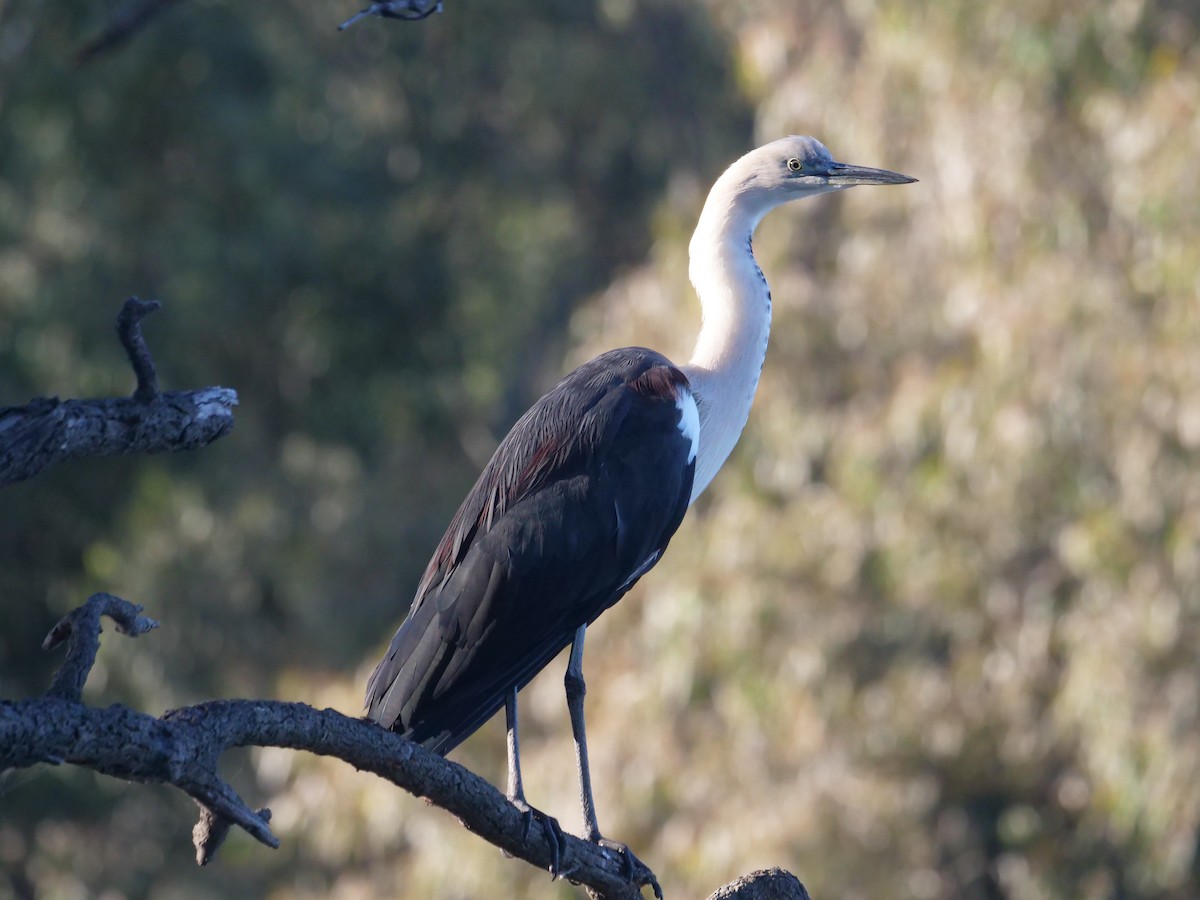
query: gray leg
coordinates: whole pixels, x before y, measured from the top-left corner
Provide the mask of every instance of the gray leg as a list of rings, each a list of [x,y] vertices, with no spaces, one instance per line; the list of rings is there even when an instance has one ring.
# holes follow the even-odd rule
[[[507,732],[508,772],[508,798],[524,815],[524,830],[523,839],[527,839],[534,818],[539,819],[545,827],[551,850],[551,859],[548,868],[552,878],[563,877],[560,862],[566,844],[559,823],[553,818],[533,809],[526,801],[520,767],[518,729],[517,690],[514,686],[505,697],[505,708]]]
[[[582,662],[586,625],[579,627],[575,634],[564,680],[566,695],[577,759],[585,839],[595,842],[600,840],[601,835],[598,825],[591,782],[586,739],[583,705],[586,688],[582,670]]]
[[[510,801],[519,806],[527,808],[523,787],[523,783],[520,769],[519,752],[516,687],[506,695],[505,702],[506,723],[507,729],[508,782],[507,796]]]
[[[576,752],[580,785],[580,794],[585,833],[585,839],[618,853],[623,857],[626,869],[626,877],[631,880],[637,876],[642,884],[649,884],[657,898],[662,899],[662,891],[652,871],[633,855],[626,845],[603,838],[599,830],[591,782],[586,739],[583,704],[586,688],[582,670],[582,660],[586,626],[580,626],[575,633],[564,682]]]

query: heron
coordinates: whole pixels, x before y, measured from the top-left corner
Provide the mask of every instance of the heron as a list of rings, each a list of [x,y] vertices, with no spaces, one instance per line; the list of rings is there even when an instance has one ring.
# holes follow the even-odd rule
[[[766,355],[771,318],[771,293],[751,247],[754,230],[769,210],[791,201],[861,185],[903,184],[917,180],[895,172],[836,162],[823,144],[810,136],[790,136],[756,148],[729,166],[711,188],[690,243],[689,276],[702,306],[702,323],[691,361],[678,366],[654,350],[633,346],[604,353],[573,370],[523,414],[500,444],[455,514],[421,578],[407,614],[369,680],[365,698],[369,718],[438,753],[447,754],[502,708],[506,713],[509,799],[529,815],[520,768],[517,693],[563,649],[570,646],[564,684],[578,771],[584,838],[623,854],[631,874],[634,858],[626,846],[602,837],[594,804],[585,733],[583,658],[585,635],[590,624],[628,592],[661,558],[686,512],[717,475],[744,430]],[[557,821],[540,814],[560,842]]]

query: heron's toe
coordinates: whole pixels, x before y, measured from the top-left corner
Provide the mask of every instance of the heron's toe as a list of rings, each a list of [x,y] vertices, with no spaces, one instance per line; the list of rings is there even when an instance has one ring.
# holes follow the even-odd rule
[[[663,900],[663,893],[654,872],[633,853],[626,844],[603,837],[598,836],[590,840],[597,845],[620,855],[623,861],[623,876],[630,882],[639,886],[650,886],[656,898]]]

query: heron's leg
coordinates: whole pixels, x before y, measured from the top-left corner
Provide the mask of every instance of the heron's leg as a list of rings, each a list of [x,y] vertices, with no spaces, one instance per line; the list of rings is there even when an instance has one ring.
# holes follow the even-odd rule
[[[508,781],[507,797],[514,804],[527,810],[528,805],[525,799],[520,768],[519,753],[517,699],[517,690],[515,686],[505,696],[505,708],[507,735]]]
[[[580,795],[586,840],[596,842],[601,839],[596,813],[589,766],[583,705],[586,689],[582,668],[582,662],[586,625],[582,625],[575,633],[564,681],[567,702],[576,752],[580,789]]]
[[[523,840],[527,839],[534,818],[538,818],[546,828],[551,849],[551,861],[548,867],[552,878],[562,877],[560,862],[565,846],[565,840],[561,828],[556,819],[533,809],[526,801],[520,767],[519,751],[517,700],[517,689],[515,685],[505,696],[505,706],[507,737],[508,775],[507,797],[522,813],[524,817]]]
[[[582,670],[583,649],[586,626],[579,627],[575,634],[564,680],[568,708],[576,751],[580,786],[580,793],[585,832],[585,839],[621,854],[626,868],[626,877],[632,880],[639,869],[644,870],[640,877],[641,883],[650,885],[656,897],[662,899],[662,891],[652,871],[633,854],[625,844],[603,838],[599,829],[591,781],[586,738],[583,704],[586,688]]]

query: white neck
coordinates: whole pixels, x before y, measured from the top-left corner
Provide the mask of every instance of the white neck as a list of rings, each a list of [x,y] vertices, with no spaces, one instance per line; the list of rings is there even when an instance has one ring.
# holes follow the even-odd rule
[[[682,369],[692,386],[700,412],[700,438],[691,502],[703,492],[730,454],[746,424],[766,354],[771,318],[770,290],[750,248],[753,231],[764,215],[780,201],[761,193],[741,191],[732,170],[718,180],[707,201],[690,244],[690,278],[701,302],[703,321],[692,359]]]

